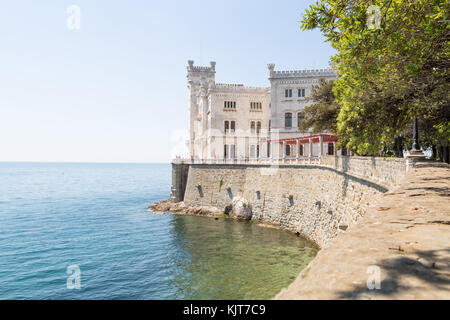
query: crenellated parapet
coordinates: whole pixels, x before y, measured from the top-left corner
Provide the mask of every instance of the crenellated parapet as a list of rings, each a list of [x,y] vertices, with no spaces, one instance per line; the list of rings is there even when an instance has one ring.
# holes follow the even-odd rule
[[[210,88],[214,84],[215,80],[215,70],[216,62],[212,61],[210,62],[210,66],[194,66],[194,61],[189,59],[187,69],[187,81],[188,87],[191,91],[191,96],[197,97],[201,94],[202,88]]]
[[[275,71],[275,64],[268,64],[269,75],[269,79],[275,79],[298,78],[322,77],[336,77],[337,75],[332,66],[322,69],[315,69],[293,70],[285,70]]]
[[[319,77],[336,77],[337,75],[333,68],[326,68],[324,69],[316,69],[298,70],[276,71],[272,71],[270,74],[269,78],[273,79],[296,78]]]
[[[210,62],[210,66],[194,66],[194,61],[192,60],[188,60],[188,64],[187,68],[188,74],[189,76],[189,73],[199,73],[197,72],[204,73],[210,73],[215,74],[215,70],[216,62],[212,61]]]
[[[213,84],[210,89],[213,92],[236,92],[241,93],[239,92],[246,93],[266,93],[270,92],[270,87],[245,86],[242,84],[230,84],[216,83],[218,84]]]

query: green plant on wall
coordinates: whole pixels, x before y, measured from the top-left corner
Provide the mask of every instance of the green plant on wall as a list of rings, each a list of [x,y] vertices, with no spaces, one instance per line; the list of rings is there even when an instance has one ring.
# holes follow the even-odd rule
[[[219,185],[219,190],[220,192],[223,185],[223,181],[224,183],[223,178],[220,178]]]

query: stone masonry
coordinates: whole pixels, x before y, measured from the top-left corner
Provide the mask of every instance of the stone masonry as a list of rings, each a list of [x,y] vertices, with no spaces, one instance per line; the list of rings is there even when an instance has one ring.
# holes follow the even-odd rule
[[[368,207],[376,201],[380,195],[386,192],[389,187],[401,181],[406,172],[405,159],[391,159],[387,161],[375,158],[370,161],[364,161],[358,158],[324,157],[322,165],[280,165],[277,169],[266,165],[222,165],[194,164],[190,165],[184,201],[187,206],[214,206],[223,210],[232,203],[233,198],[242,197],[252,209],[252,220],[278,226],[303,235],[321,247],[326,247],[329,242],[341,232],[344,232],[363,216]],[[354,172],[362,173],[357,176]]]

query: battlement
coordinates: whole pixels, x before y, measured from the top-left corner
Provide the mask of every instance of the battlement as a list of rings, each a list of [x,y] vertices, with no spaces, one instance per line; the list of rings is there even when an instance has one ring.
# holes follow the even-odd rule
[[[216,86],[231,87],[244,87],[244,85],[242,84],[229,84],[221,83],[217,83]]]
[[[269,74],[269,79],[297,78],[318,77],[336,77],[337,75],[333,68],[331,67],[326,68],[322,69],[315,69],[293,70],[286,70],[274,71],[275,64],[268,64]]]
[[[198,72],[215,73],[215,68],[216,62],[212,61],[210,62],[210,66],[194,66],[194,62],[193,60],[189,60],[188,63],[188,68],[187,66],[188,73],[191,72]]]
[[[230,84],[216,83],[211,86],[211,90],[215,91],[230,92],[269,92],[271,88],[267,87],[248,86],[244,86],[243,84]]]

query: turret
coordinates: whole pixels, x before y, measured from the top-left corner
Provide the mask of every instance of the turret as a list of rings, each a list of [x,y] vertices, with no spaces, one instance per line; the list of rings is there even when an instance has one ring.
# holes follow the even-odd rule
[[[271,64],[273,63],[267,65],[269,70],[269,78],[270,78],[272,77],[274,72],[275,64]]]
[[[202,95],[204,103],[208,89],[215,85],[215,70],[216,62],[212,61],[210,62],[210,66],[195,66],[193,60],[188,60],[187,73],[187,81],[190,92],[190,134],[190,154],[191,158],[195,158],[195,141],[203,132],[196,132],[196,128],[203,128],[204,125],[199,126],[195,125],[199,118],[204,120],[205,116],[199,112],[201,111],[205,111],[206,106],[203,107],[203,110],[198,110],[201,103]]]

